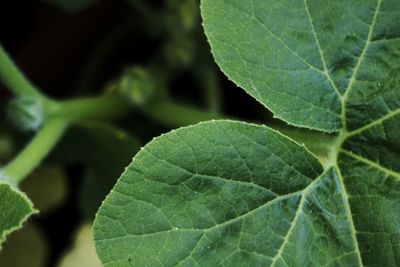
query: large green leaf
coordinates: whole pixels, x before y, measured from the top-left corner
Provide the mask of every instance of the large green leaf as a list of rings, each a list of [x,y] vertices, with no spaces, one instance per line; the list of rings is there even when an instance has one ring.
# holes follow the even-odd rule
[[[250,224],[262,226],[261,220],[271,220],[277,223],[276,228],[280,228],[278,218],[286,215],[291,220],[299,203],[299,195],[294,193],[306,187],[322,170],[316,159],[309,155],[303,148],[299,147],[282,136],[263,127],[230,122],[211,122],[192,127],[184,128],[161,137],[145,147],[135,158],[99,212],[95,224],[97,248],[101,259],[106,266],[129,266],[131,258],[133,265],[138,264],[142,266],[157,266],[157,260],[169,266],[174,265],[185,259],[191,260],[190,254],[199,251],[209,248],[209,253],[214,254],[214,250],[221,249],[223,254],[215,254],[212,259],[207,256],[204,260],[216,261],[221,256],[231,254],[234,246],[229,240],[224,241],[223,235],[233,231],[232,238],[236,242],[242,228],[237,224],[248,218]],[[283,211],[274,218],[263,217],[262,213],[272,209]],[[286,223],[280,231],[288,230],[290,224]],[[286,181],[286,176],[291,176],[291,182]],[[271,231],[264,232],[267,236]]]
[[[347,123],[348,128],[354,128],[393,112],[399,105],[398,75],[400,67],[400,47],[399,43],[400,29],[398,22],[400,18],[400,6],[398,0],[254,0],[250,1],[236,0],[202,0],[202,11],[205,30],[217,63],[228,77],[271,110],[275,116],[295,125],[328,131],[338,131]]]
[[[26,220],[33,214],[37,212],[33,207],[32,202],[28,199],[26,195],[13,186],[8,183],[4,182],[0,180],[0,248],[1,250],[2,244],[5,240],[7,235],[14,231],[19,229]]]
[[[281,135],[265,127],[236,122],[216,121],[180,129],[156,139],[141,150],[106,200],[98,213],[95,223],[95,239],[99,256],[105,266],[364,266],[397,266],[400,261],[399,246],[400,202],[399,174],[342,148],[338,163],[323,172],[317,160],[302,147]],[[352,137],[343,146],[351,146]]]
[[[228,77],[266,106],[278,117],[291,124],[323,131],[338,132],[337,140],[330,145],[324,172],[314,157],[303,147],[265,127],[236,122],[216,121],[180,129],[154,140],[136,156],[98,212],[94,227],[97,250],[104,266],[358,266],[400,266],[400,26],[400,5],[397,0],[254,0],[250,1],[228,0],[202,0],[202,8],[205,30],[217,62]]]

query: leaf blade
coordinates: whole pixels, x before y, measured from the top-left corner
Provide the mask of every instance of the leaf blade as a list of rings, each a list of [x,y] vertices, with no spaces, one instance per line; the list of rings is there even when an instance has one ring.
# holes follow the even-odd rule
[[[1,245],[6,239],[7,235],[18,229],[22,227],[23,224],[29,217],[37,212],[33,207],[32,202],[28,199],[26,195],[8,183],[2,182],[0,180],[0,210],[2,211],[0,214],[0,248],[1,250]]]
[[[340,262],[357,264],[356,246],[351,239],[351,229],[343,202],[337,172],[333,169],[320,176],[322,170],[317,161],[305,150],[285,137],[264,127],[234,122],[216,121],[181,129],[158,138],[143,149],[135,158],[134,163],[130,165],[104,203],[97,215],[94,228],[98,253],[105,266],[127,266],[131,263],[140,266],[148,264],[155,266],[219,266],[237,261],[258,264],[273,264],[276,254],[275,264],[279,265],[283,258],[288,262],[292,258],[292,266],[322,265],[336,256],[335,262]],[[290,161],[291,165],[297,161],[304,166],[297,166],[298,172],[288,172],[282,167],[273,167],[277,161],[283,159],[276,158],[266,166],[259,162],[264,168],[252,173],[253,180],[260,184],[252,187],[247,180],[249,176],[248,169],[252,170],[255,165],[244,166],[253,162],[251,155],[257,147],[264,154],[275,146],[279,149],[279,156]],[[271,185],[276,189],[266,191],[261,188],[262,182],[277,183],[277,171],[286,178],[296,175],[305,181],[299,189],[295,179],[290,180],[281,179],[280,183],[286,183],[291,189],[279,190],[279,185]],[[331,249],[325,249],[326,257],[303,257],[301,248],[307,247],[311,248],[313,244],[315,247],[326,246]],[[336,228],[340,235],[336,236],[322,226],[330,220],[341,221]],[[320,234],[315,234],[316,245],[304,236],[305,229],[309,232],[318,225]],[[212,183],[206,179],[216,179],[210,173],[204,174],[198,170],[225,174],[225,178]],[[300,217],[304,220],[312,215],[316,224],[311,227],[305,223],[292,223]],[[336,243],[324,241],[324,234],[335,240],[340,239],[342,248],[335,250]],[[188,143],[194,136],[207,140],[208,146],[198,140]],[[307,174],[314,178],[304,178],[301,167],[309,170]],[[255,136],[250,129],[246,136],[238,137],[250,128],[259,132]],[[245,158],[242,168],[232,168]],[[243,246],[241,250],[236,251],[238,241]],[[173,161],[182,158],[183,154],[187,159],[180,162]],[[200,198],[196,198],[195,193],[204,195]],[[212,157],[213,153],[219,153],[219,157]],[[224,184],[229,190],[223,187],[214,186]],[[239,155],[248,155],[239,160]],[[241,179],[235,178],[238,171]],[[300,239],[304,243],[295,245]],[[334,192],[334,200],[329,199]],[[258,234],[258,242],[253,241]],[[234,141],[228,137],[237,137]],[[261,180],[257,180],[257,171]],[[282,253],[276,253],[282,247]],[[191,185],[190,178],[195,181]],[[209,164],[215,164],[213,169]],[[223,165],[219,170],[218,164]],[[268,163],[268,156],[264,157]],[[226,201],[229,205],[223,206]]]

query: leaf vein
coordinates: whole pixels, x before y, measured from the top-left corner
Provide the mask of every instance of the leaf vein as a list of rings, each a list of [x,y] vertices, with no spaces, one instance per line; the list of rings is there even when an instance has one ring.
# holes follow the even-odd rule
[[[362,62],[365,57],[366,53],[371,42],[373,33],[377,20],[381,5],[383,1],[384,0],[378,0],[377,3],[376,7],[372,20],[366,41],[364,46],[358,59],[351,76],[347,87],[343,96],[343,101],[345,102],[352,88],[353,84],[356,80],[356,75],[357,77]]]
[[[342,189],[341,191],[344,203],[344,207],[346,211],[346,215],[349,221],[350,228],[351,232],[351,236],[355,247],[356,249],[355,251],[357,255],[357,259],[360,267],[364,266],[362,260],[357,238],[356,235],[356,230],[354,225],[353,216],[351,211],[350,204],[348,199],[348,195],[347,190],[345,186],[343,177],[341,172],[338,166],[336,166],[338,177],[339,182],[340,186]]]
[[[320,43],[311,14],[307,0],[304,0],[305,7],[307,15],[308,16],[312,31],[314,37],[316,42],[321,59],[323,65],[324,71],[324,73],[329,82],[331,83],[332,87],[339,98],[342,98],[342,96],[339,90],[333,81],[329,73],[324,55],[324,53],[321,47]]]
[[[384,121],[389,119],[398,115],[400,115],[400,108],[398,108],[393,111],[387,114],[382,117],[371,122],[359,128],[347,133],[347,137],[353,136],[358,134],[371,128],[375,126],[383,123]]]
[[[369,166],[385,173],[400,180],[400,173],[398,173],[383,166],[378,163],[365,158],[360,155],[354,153],[346,150],[345,149],[341,149],[340,152],[341,152]]]
[[[310,63],[305,59],[302,57],[297,53],[285,42],[275,33],[266,25],[256,17],[254,13],[252,14],[249,12],[245,10],[239,9],[239,8],[224,0],[223,1],[224,3],[249,16],[275,39],[279,42],[294,55],[300,60],[308,66],[318,72],[323,73],[325,73],[324,72]]]

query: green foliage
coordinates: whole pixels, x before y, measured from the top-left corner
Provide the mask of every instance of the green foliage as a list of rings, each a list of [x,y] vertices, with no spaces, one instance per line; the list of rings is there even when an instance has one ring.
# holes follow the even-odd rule
[[[251,5],[243,1],[203,1],[203,15],[205,29],[215,57],[222,70],[236,83],[271,110],[275,116],[295,125],[328,131],[339,131],[343,128],[354,129],[387,115],[398,108],[399,89],[396,81],[399,68],[398,22],[400,15],[398,2],[394,0],[384,1],[373,0],[369,1],[282,1],[272,5],[264,1],[253,1]]]
[[[0,249],[7,236],[12,232],[22,227],[22,224],[33,214],[37,212],[33,207],[32,203],[26,196],[26,195],[13,186],[6,182],[2,181],[1,173],[0,176],[0,211],[1,209],[0,218]]]
[[[140,67],[133,67],[127,70],[126,70],[124,74],[121,78],[117,85],[117,89],[124,95],[129,98],[129,99],[133,104],[141,106],[145,105],[150,99],[154,96],[156,88],[155,82],[152,78],[151,74],[145,69]]]
[[[400,266],[400,233],[400,93],[400,40],[400,6],[396,0],[342,1],[331,0],[321,1],[276,1],[202,0],[202,14],[205,31],[218,64],[229,78],[287,123],[326,132],[337,132],[336,141],[327,144],[327,159],[323,168],[305,148],[269,128],[231,121],[213,121],[177,130],[154,140],[142,149],[128,167],[98,212],[94,227],[97,252],[105,266]]]
[[[243,240],[247,245],[242,249],[250,251],[259,246],[255,240],[262,240],[278,228],[283,217],[289,222],[293,217],[301,195],[301,190],[307,187],[323,170],[316,159],[303,148],[276,132],[265,127],[227,121],[216,121],[180,129],[156,139],[143,149],[124,173],[120,181],[108,197],[98,213],[94,228],[98,252],[105,266],[129,266],[130,261],[146,266],[157,266],[162,263],[172,267],[179,264],[190,266],[197,262],[201,266],[213,266],[235,251],[241,235],[245,236]],[[270,221],[276,225],[270,230],[264,229],[264,224]],[[286,228],[278,230],[284,232],[289,230],[290,223],[286,223]],[[276,236],[270,243],[278,243],[280,237]]]
[[[75,248],[60,262],[62,266],[99,265],[89,228],[95,216],[93,232],[98,256],[104,266],[211,266],[400,266],[400,27],[400,6],[397,0],[283,0],[279,1],[201,0],[201,14],[205,33],[217,64],[227,77],[270,111],[281,121],[268,120],[267,126],[229,120],[222,113],[219,74],[213,65],[200,25],[198,2],[194,0],[169,0],[158,4],[137,0],[128,0],[139,19],[133,24],[126,18],[106,27],[93,48],[85,46],[90,55],[83,65],[76,93],[89,93],[107,62],[116,63],[110,58],[128,36],[146,33],[151,41],[160,40],[161,44],[140,66],[138,61],[125,68],[119,79],[107,83],[102,95],[68,100],[56,100],[47,96],[25,77],[0,45],[0,78],[14,96],[8,103],[9,117],[20,128],[36,131],[34,137],[10,162],[0,168],[0,247],[11,232],[19,229],[26,220],[39,209],[46,215],[62,203],[66,196],[65,176],[80,176],[78,201],[83,219],[90,222],[78,234]],[[18,241],[18,235],[6,243],[10,256],[1,253],[0,264],[23,264],[29,256],[13,261],[12,257],[19,254],[15,247],[37,246],[37,257],[28,263],[45,262],[46,242],[37,230],[25,235],[31,242]],[[20,145],[20,137],[6,126],[0,129],[0,160],[9,160]],[[171,88],[188,76],[195,81],[183,89],[190,91],[190,103],[174,102],[177,95]],[[79,10],[97,1],[44,0],[70,11]],[[186,125],[152,140],[140,150],[139,145],[161,131]],[[236,109],[247,110],[247,106],[237,102]],[[113,124],[98,121],[120,119]],[[142,36],[134,36],[137,43],[142,41]]]
[[[199,47],[205,43],[200,33],[199,13],[196,2],[189,0],[181,5],[179,1],[169,1],[164,4],[169,12],[165,12],[148,3],[134,0],[131,4],[145,17],[146,23],[139,25],[126,17],[105,28],[105,33],[94,46],[86,63],[81,67],[82,75],[76,91],[85,94],[97,83],[99,69],[109,62],[109,55],[115,55],[113,50],[121,46],[120,42],[135,33],[149,32],[166,41],[160,46],[160,52],[149,57],[143,66],[131,63],[118,82],[108,82],[105,90],[99,96],[60,100],[46,96],[42,90],[27,78],[0,44],[0,80],[14,96],[10,101],[5,100],[10,119],[14,124],[33,135],[32,140],[28,141],[11,127],[1,125],[0,148],[0,172],[2,181],[13,186],[10,192],[18,192],[28,206],[32,204],[19,190],[27,191],[44,217],[64,201],[66,185],[59,174],[72,175],[63,169],[75,163],[75,170],[82,168],[82,177],[78,191],[80,209],[84,219],[91,221],[101,202],[115,183],[123,168],[127,165],[138,148],[138,141],[131,134],[109,125],[98,124],[99,120],[113,120],[122,116],[133,115],[128,123],[126,119],[118,122],[122,126],[140,134],[145,141],[166,128],[196,123],[200,121],[221,117],[217,112],[200,108],[184,103],[176,103],[168,93],[173,80],[188,67],[209,64],[211,56],[205,58],[196,52],[196,57],[188,56],[194,51],[200,51]],[[16,210],[21,203],[8,196],[2,204],[8,211],[2,216],[8,216],[8,212],[16,215],[11,219],[3,218],[4,233],[8,233],[20,227],[23,220],[27,219],[31,213],[21,207],[21,218]],[[52,1],[48,1],[69,11],[77,11],[96,1]],[[205,97],[212,107],[218,107],[210,96],[218,95],[214,70],[207,72],[206,82],[211,84],[212,94],[206,91]],[[39,165],[44,164],[44,169],[50,166],[60,167],[56,173],[37,171],[31,175]],[[65,141],[53,156],[47,157],[66,133]],[[80,125],[81,129],[69,136],[71,125]],[[199,46],[195,39],[203,41]],[[175,55],[184,55],[176,60]],[[140,117],[133,122],[132,117]],[[18,155],[16,149],[21,149]],[[25,183],[21,183],[29,176]],[[62,25],[56,23],[55,27]]]

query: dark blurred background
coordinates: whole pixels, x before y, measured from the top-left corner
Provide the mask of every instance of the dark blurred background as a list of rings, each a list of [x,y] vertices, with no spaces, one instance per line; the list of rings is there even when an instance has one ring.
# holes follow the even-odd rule
[[[249,121],[264,122],[270,119],[270,115],[265,109],[242,90],[227,80],[214,63],[202,29],[197,0],[152,0],[64,1],[60,0],[34,1],[3,1],[0,7],[0,42],[29,78],[46,94],[54,98],[61,99],[100,94],[110,83],[119,79],[126,69],[133,65],[151,69],[155,80],[159,79],[168,92],[175,100],[189,104],[196,108],[206,108],[211,105],[222,115]],[[95,213],[82,211],[82,201],[91,197],[88,191],[95,182],[82,182],[87,174],[86,163],[77,161],[65,163],[61,160],[66,179],[61,183],[66,195],[56,208],[32,219],[35,228],[45,242],[44,249],[46,253],[44,266],[57,266],[63,254],[74,245],[74,234],[83,221],[90,223]],[[115,123],[120,128],[135,135],[141,145],[174,127],[156,121],[139,112],[126,117]],[[6,108],[11,96],[4,86],[0,83],[0,100],[1,106],[0,133],[4,136],[9,136],[15,148],[9,156],[0,160],[9,160],[33,135],[29,132],[21,132],[6,119]],[[74,137],[67,137],[50,158],[51,165],[61,164],[58,159],[65,156],[65,147],[74,148]],[[115,174],[100,191],[95,203],[90,205],[98,207],[105,195],[112,187],[119,175]],[[204,95],[209,86],[215,87],[215,103]],[[3,255],[0,259],[0,267],[17,266]],[[136,152],[132,150],[132,154],[122,160],[123,164],[129,163]],[[37,190],[38,194],[45,194],[45,190]],[[83,152],[76,152],[78,159]]]

